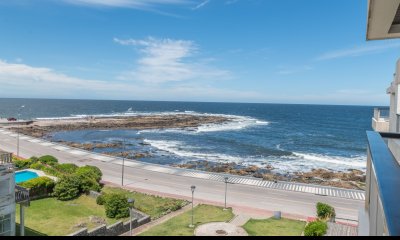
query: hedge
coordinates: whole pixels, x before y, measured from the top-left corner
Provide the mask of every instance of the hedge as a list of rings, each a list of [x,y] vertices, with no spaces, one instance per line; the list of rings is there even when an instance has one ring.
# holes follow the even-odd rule
[[[98,182],[101,180],[102,174],[101,170],[97,167],[93,166],[90,166],[86,165],[86,166],[78,168],[75,173],[78,175],[85,175],[96,180]]]
[[[30,190],[30,197],[34,198],[37,197],[47,196],[52,193],[55,185],[55,182],[51,179],[47,177],[40,177],[33,179],[20,183],[19,185]]]
[[[322,221],[313,221],[315,222],[311,222],[305,227],[304,231],[304,235],[307,236],[322,236],[326,234],[327,230],[328,227],[326,222]]]
[[[19,169],[24,169],[29,168],[32,163],[33,162],[29,159],[25,159],[27,160],[14,160],[13,162],[16,168]]]
[[[46,156],[41,156],[39,159],[40,162],[44,164],[50,165],[52,166],[57,164],[58,163],[58,159],[53,156],[49,155],[44,155]]]
[[[336,217],[335,216],[335,209],[331,206],[327,204],[319,202],[318,202],[316,206],[317,210],[317,215],[319,219],[324,220],[325,220]]]
[[[75,173],[78,168],[78,166],[74,164],[70,163],[65,163],[63,164],[59,164],[54,166],[55,169],[65,174],[71,174]]]
[[[79,180],[79,186],[80,192],[87,193],[91,190],[93,191],[100,192],[101,188],[101,187],[99,183],[93,176],[76,172],[78,173],[73,174],[73,176],[77,177]]]

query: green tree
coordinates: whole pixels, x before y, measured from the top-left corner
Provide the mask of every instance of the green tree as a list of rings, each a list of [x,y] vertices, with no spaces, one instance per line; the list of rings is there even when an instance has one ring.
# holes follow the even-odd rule
[[[129,205],[127,197],[123,194],[118,194],[112,193],[114,194],[108,194],[105,200],[105,206],[106,216],[110,218],[118,218],[116,219],[127,217],[129,216]]]
[[[71,175],[69,176],[65,176],[61,177],[54,188],[54,190],[53,195],[59,200],[65,201],[73,199],[79,196],[80,190],[80,180],[77,176]]]

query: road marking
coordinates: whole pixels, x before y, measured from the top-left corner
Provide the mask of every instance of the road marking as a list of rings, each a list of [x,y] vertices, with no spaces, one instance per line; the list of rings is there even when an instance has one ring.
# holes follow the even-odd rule
[[[83,156],[81,155],[86,155],[89,153],[78,150],[69,150],[71,151],[67,151],[70,153],[76,155]]]
[[[54,146],[54,144],[52,143],[47,142],[38,143],[41,145],[44,146]]]
[[[54,149],[62,151],[69,150],[69,148],[68,147],[60,146],[53,146]]]
[[[43,142],[37,139],[32,139],[27,141],[29,141],[30,142],[35,143],[39,143]]]

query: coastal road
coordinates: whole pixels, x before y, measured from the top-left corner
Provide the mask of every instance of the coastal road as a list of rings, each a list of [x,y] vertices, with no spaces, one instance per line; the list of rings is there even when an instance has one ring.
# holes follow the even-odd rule
[[[358,212],[364,205],[364,201],[360,200],[317,195],[317,194],[289,191],[238,184],[229,184],[228,188],[227,201],[228,206],[240,209],[249,212],[260,213],[274,211],[281,211],[285,214],[301,218],[305,218],[309,216],[315,216],[315,206],[317,202],[324,202],[330,204],[336,208],[337,218],[357,220],[358,216]],[[191,196],[190,185],[196,185],[195,197],[195,201],[220,205],[224,205],[224,199],[225,183],[209,179],[204,179],[187,176],[183,176],[138,168],[133,164],[126,160],[126,165],[132,166],[125,166],[124,182],[124,186],[128,188],[151,193],[182,198],[190,200]],[[99,167],[103,173],[103,180],[116,185],[121,185],[121,162],[101,160],[101,156],[78,150],[71,150],[70,148],[41,141],[30,137],[22,136],[20,139],[20,156],[27,158],[33,156],[52,155],[58,158],[61,163],[74,163],[80,166],[85,165],[91,165]],[[16,152],[16,134],[5,134],[0,127],[0,149],[10,152]]]

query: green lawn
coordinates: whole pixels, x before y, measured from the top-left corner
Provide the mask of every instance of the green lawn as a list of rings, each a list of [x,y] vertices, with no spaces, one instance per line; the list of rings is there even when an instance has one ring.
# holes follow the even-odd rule
[[[142,236],[194,236],[194,228],[189,228],[189,224],[191,223],[191,210],[188,211],[171,219],[161,224],[156,226],[139,235]],[[214,222],[226,222],[232,219],[234,215],[230,209],[227,211],[223,211],[223,208],[214,206],[206,205],[200,205],[194,208],[194,224],[197,226],[205,223]]]
[[[25,208],[25,226],[37,232],[47,235],[67,235],[82,228],[78,227],[74,228],[75,225],[80,224],[85,224],[90,229],[101,224],[92,222],[91,222],[89,216],[96,216],[105,219],[107,224],[111,224],[119,221],[115,219],[110,219],[106,217],[104,207],[97,205],[95,199],[84,195],[83,195],[76,199],[71,201],[60,201],[53,198],[48,198],[32,201],[31,206]],[[17,204],[16,219],[19,224],[19,204]]]
[[[306,224],[305,222],[301,221],[286,219],[283,218],[279,220],[272,218],[263,220],[259,220],[251,219],[242,227],[247,231],[250,236],[300,236],[304,229]]]
[[[69,201],[60,201],[53,198],[48,198],[32,201],[30,207],[25,208],[25,217],[26,235],[67,235],[82,228],[80,227],[73,227],[79,224],[91,229],[102,224],[95,221],[90,221],[90,216],[96,216],[105,220],[108,225],[116,222],[120,220],[126,221],[128,219],[111,219],[106,217],[104,207],[96,204],[96,199],[83,195],[76,199]],[[121,192],[135,199],[135,208],[149,215],[154,219],[159,217],[169,211],[174,211],[189,203],[187,201],[160,197],[136,192],[131,192],[118,188],[105,187],[103,191],[107,193],[115,192]],[[16,218],[18,224],[19,222],[19,205],[17,205],[17,209]]]
[[[104,193],[124,193],[127,197],[135,199],[134,207],[138,210],[147,214],[153,219],[156,219],[164,215],[169,211],[175,211],[188,204],[188,202],[184,200],[175,199],[167,198],[135,192],[132,192],[119,188],[104,187],[103,190]]]

